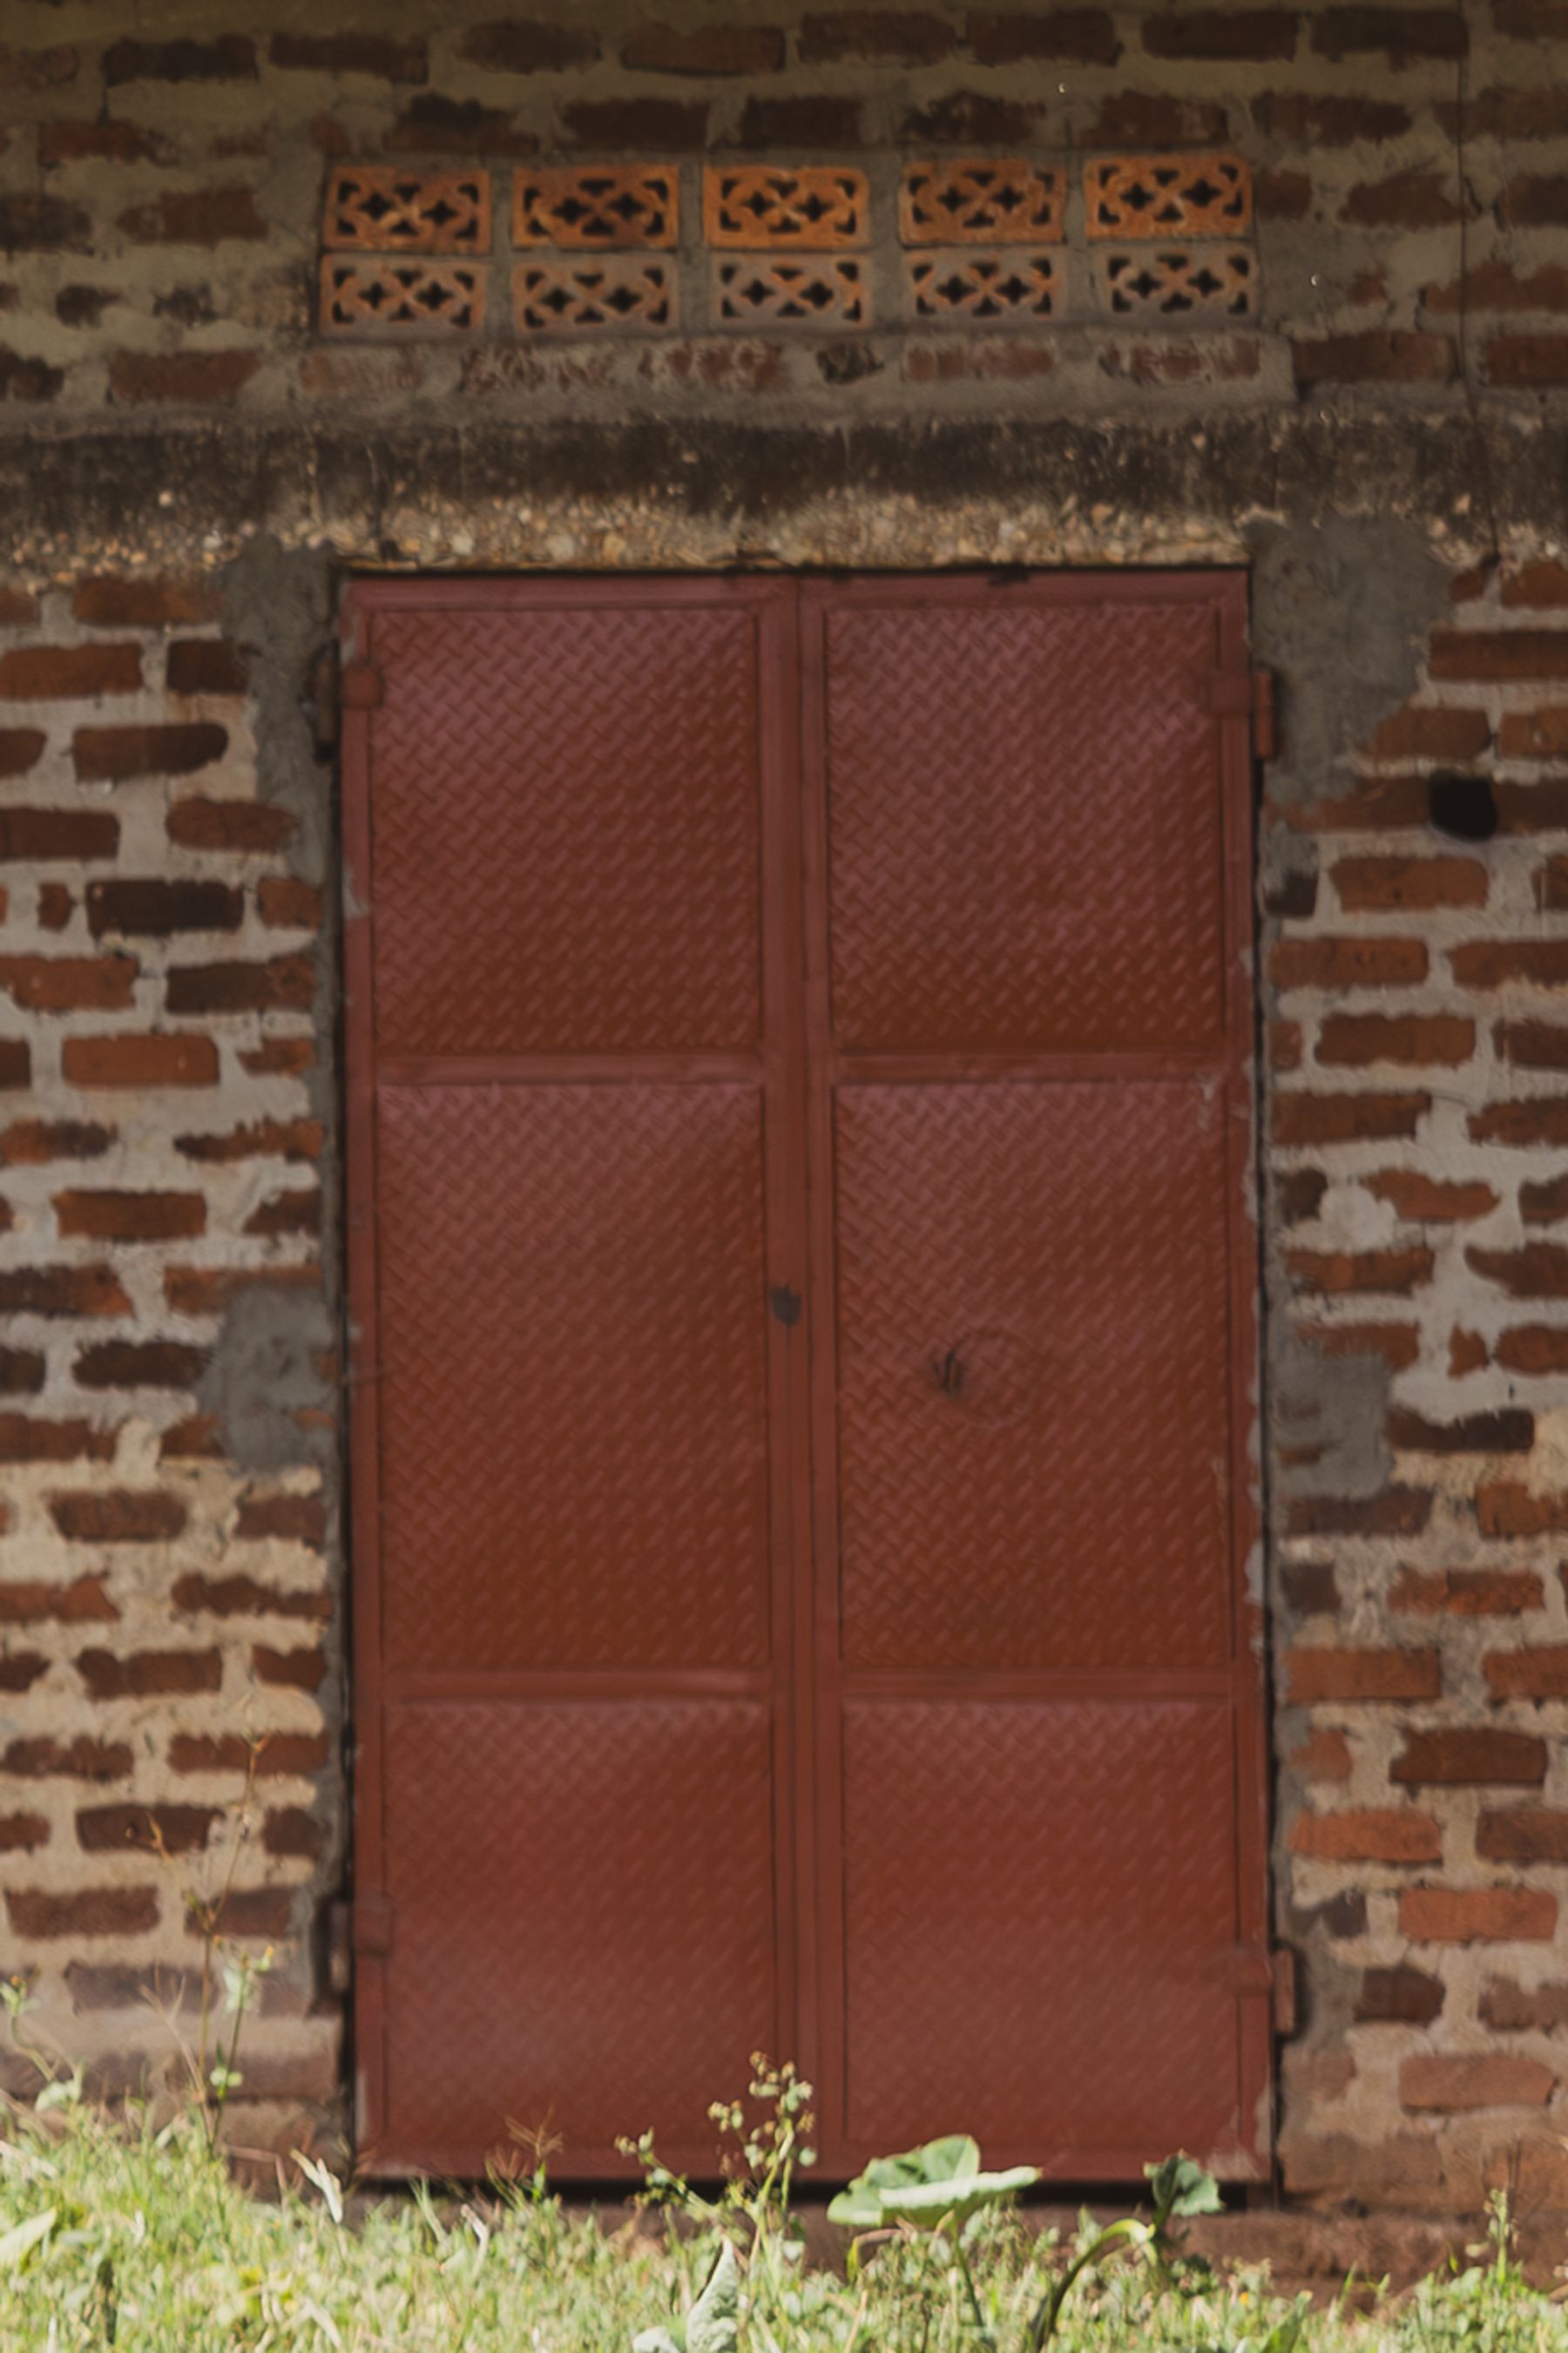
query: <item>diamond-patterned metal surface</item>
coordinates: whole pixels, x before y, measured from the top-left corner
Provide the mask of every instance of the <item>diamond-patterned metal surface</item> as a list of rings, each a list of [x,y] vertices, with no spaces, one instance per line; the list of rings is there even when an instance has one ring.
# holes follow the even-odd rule
[[[619,1084],[385,1088],[379,1122],[382,1300],[383,1557],[388,1663],[411,1668],[755,1667],[767,1658],[768,1542],[760,1092],[742,1087]]]
[[[845,1659],[855,1667],[1188,1667],[1224,1662],[1229,1651],[1227,1271],[1225,1250],[1226,1142],[1217,1088],[1177,1082],[845,1087],[837,1101],[840,1465]]]
[[[743,1048],[754,1041],[758,1022],[757,723],[754,633],[747,612],[721,606],[663,608],[650,605],[390,612],[376,618],[373,657],[384,680],[385,704],[374,714],[376,1020],[384,1054]]]
[[[834,1014],[839,1043],[861,1049],[1026,1048],[1071,1051],[1217,1047],[1224,1007],[1221,800],[1215,784],[1215,730],[1198,689],[1217,666],[1213,614],[1196,603],[1082,605],[987,609],[973,602],[833,609],[827,634]]]
[[[667,2145],[711,2146],[705,2111],[714,2087],[744,2082],[750,2051],[776,2043],[767,1712],[759,1703],[637,1699],[396,1706],[391,1712],[385,1785],[395,1932],[389,1963],[389,2141],[399,2150],[482,2152],[505,2142],[508,2123],[560,2137],[552,2168],[581,2173],[610,2159],[616,2137],[656,2123]]]
[[[900,2147],[966,2119],[989,2147],[1027,2147],[1046,2157],[1107,2147],[1206,2154],[1237,2142],[1237,2003],[1225,1968],[1236,1937],[1233,1730],[1226,1702],[876,1700],[855,1702],[847,1714],[845,1860],[848,2122],[858,2144]]]

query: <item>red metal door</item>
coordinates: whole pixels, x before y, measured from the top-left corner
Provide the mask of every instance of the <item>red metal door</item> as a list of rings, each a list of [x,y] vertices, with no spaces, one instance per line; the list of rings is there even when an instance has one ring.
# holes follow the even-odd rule
[[[512,2125],[557,2136],[564,2174],[616,2171],[616,2137],[653,2123],[674,2162],[711,2164],[706,2103],[736,2085],[754,2046],[797,2056],[816,2083],[829,2168],[958,2124],[1063,2176],[1116,2178],[1180,2143],[1245,2176],[1266,2159],[1268,2071],[1259,1662],[1246,1592],[1251,1344],[1246,724],[1213,718],[1215,676],[1245,669],[1241,582],[1211,576],[1018,581],[377,583],[353,588],[347,608],[351,1296],[355,1351],[356,2031],[365,2153],[382,2168],[475,2169]]]

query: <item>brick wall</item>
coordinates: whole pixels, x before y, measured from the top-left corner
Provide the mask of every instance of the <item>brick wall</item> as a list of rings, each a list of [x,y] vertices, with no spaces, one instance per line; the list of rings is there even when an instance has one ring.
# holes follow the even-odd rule
[[[1562,2029],[1568,2018],[1560,1915],[1568,1864],[1568,1796],[1561,1739],[1568,1679],[1563,1536],[1568,1528],[1568,568],[1542,561],[1451,580],[1452,615],[1431,632],[1415,695],[1378,726],[1332,796],[1271,812],[1309,856],[1288,869],[1268,957],[1271,1186],[1277,1241],[1278,1571],[1282,1614],[1295,1621],[1279,1663],[1287,1927],[1305,1950],[1308,2031],[1285,2058],[1287,2179],[1299,2189],[1411,2205],[1477,2205],[1487,2187],[1514,2183],[1527,2202],[1564,2203]],[[1428,823],[1431,776],[1489,779],[1498,831],[1482,842],[1442,837]]]
[[[228,1932],[277,1957],[246,2063],[247,2138],[284,2140],[340,2114],[340,2027],[321,1911],[343,1875],[333,768],[313,699],[348,567],[1226,563],[1252,568],[1258,656],[1281,676],[1286,734],[1260,826],[1270,1607],[1278,1678],[1277,1919],[1302,1959],[1302,2026],[1281,2053],[1283,2179],[1299,2197],[1452,2210],[1507,2172],[1561,2206],[1568,1971],[1555,1957],[1568,1831],[1559,1747],[1568,1701],[1568,19],[1559,0],[1428,7],[864,8],[341,6],[306,26],[293,6],[12,9],[0,58],[0,488],[16,558],[0,590],[0,1795],[7,1964],[33,1978],[43,2030],[119,2081],[171,2063],[171,2036],[145,2002],[185,1989],[196,1953],[184,1894],[215,1894],[238,1837]],[[861,316],[726,322],[703,174],[757,163],[863,175],[848,242],[782,248],[857,269]],[[428,220],[434,174],[489,201],[484,231],[435,261],[487,274],[484,303],[410,331],[322,314],[322,257],[388,254],[331,229],[334,175],[397,167]],[[1107,261],[1137,242],[1091,235],[1089,170],[1236,163],[1251,212],[1188,240],[1194,254],[1251,257],[1243,311],[1111,311]],[[571,250],[528,236],[548,175],[594,164],[659,184],[679,227],[610,257],[622,276],[659,264],[667,311],[530,326],[513,278]],[[1040,234],[1000,249],[1046,269],[1010,313],[918,311],[909,174],[1003,162],[1031,173]],[[1434,776],[1489,779],[1498,829],[1468,842],[1433,828]]]

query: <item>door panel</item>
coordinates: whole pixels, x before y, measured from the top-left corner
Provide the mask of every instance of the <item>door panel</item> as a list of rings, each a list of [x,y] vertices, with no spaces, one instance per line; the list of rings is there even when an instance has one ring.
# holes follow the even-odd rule
[[[742,2084],[753,2048],[795,2058],[816,2086],[824,2174],[948,2128],[1066,2179],[1120,2179],[1180,2144],[1239,2179],[1267,2168],[1268,2031],[1260,1639],[1245,1569],[1254,1542],[1248,780],[1245,676],[1244,584],[1214,575],[981,579],[390,581],[350,590],[345,771],[356,1771],[355,2021],[363,2158],[375,2169],[476,2172],[513,2127],[549,2134],[562,2178],[624,2172],[615,2140],[652,2124],[670,2163],[711,2169],[708,2103]]]

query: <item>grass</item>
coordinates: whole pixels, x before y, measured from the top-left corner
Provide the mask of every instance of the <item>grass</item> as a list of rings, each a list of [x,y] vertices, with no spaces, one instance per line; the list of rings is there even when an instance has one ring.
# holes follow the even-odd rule
[[[0,2137],[0,2344],[10,2353],[64,2353],[113,2347],[116,2353],[212,2353],[220,2348],[353,2353],[629,2353],[636,2335],[662,2324],[677,2332],[711,2261],[712,2232],[656,2213],[615,2230],[565,2209],[540,2178],[472,2195],[391,2194],[345,2207],[338,2183],[310,2160],[285,2165],[281,2195],[259,2199],[239,2185],[193,2110],[161,2124],[134,2107],[112,2116],[74,2097],[68,2084],[37,2112],[14,2107]],[[1163,2284],[1148,2265],[1119,2260],[1083,2275],[1054,2344],[1072,2353],[1534,2353],[1568,2347],[1568,2314],[1530,2289],[1509,2259],[1504,2218],[1479,2264],[1359,2317],[1331,2312],[1301,2317],[1256,2277],[1218,2278],[1180,2262]],[[737,2338],[745,2353],[974,2353],[984,2346],[950,2246],[932,2233],[891,2233],[850,2261],[847,2276],[798,2267],[782,2203],[762,2211],[744,2188],[718,2211],[744,2263]],[[1021,2348],[1044,2284],[1068,2252],[1039,2241],[1016,2213],[977,2216],[969,2250],[984,2329],[1000,2353]],[[687,2353],[737,2345],[723,2327]]]

